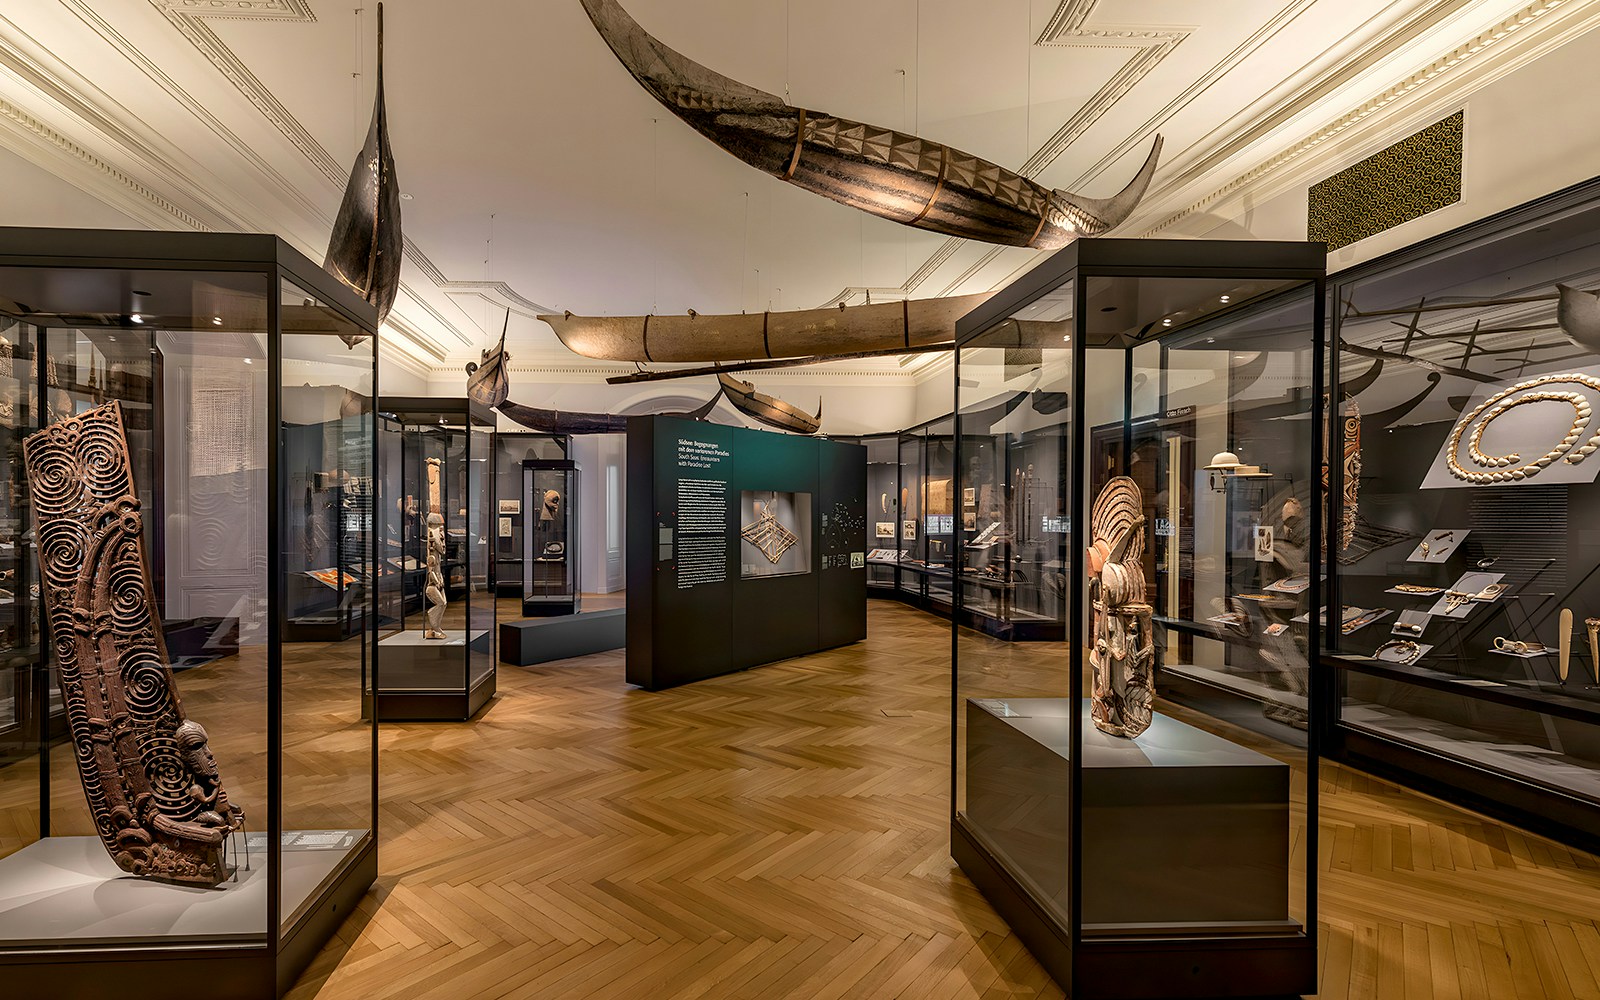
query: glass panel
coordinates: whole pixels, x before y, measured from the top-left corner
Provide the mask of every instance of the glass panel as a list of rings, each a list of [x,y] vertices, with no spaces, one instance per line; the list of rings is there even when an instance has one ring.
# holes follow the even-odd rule
[[[1309,506],[1314,501],[1311,453],[1314,298],[1309,289],[1260,300],[1273,286],[1219,279],[1095,277],[1086,283],[1085,423],[1087,454],[1082,535],[1089,578],[1078,621],[1085,674],[1081,748],[1081,925],[1084,938],[1146,939],[1220,933],[1234,937],[1297,935],[1305,918],[1304,858],[1295,857],[1304,823],[1291,794],[1290,748],[1217,728],[1209,719],[1152,702],[1154,696],[1182,703],[1303,744],[1308,709]],[[1068,710],[1059,699],[1051,706],[1064,727]]]
[[[469,687],[469,663],[475,679],[493,668],[493,606],[488,594],[489,564],[488,529],[493,505],[488,467],[493,433],[469,424],[462,401],[451,405],[413,411],[384,404],[381,415],[384,491],[384,562],[393,582],[386,583],[381,686],[386,693],[464,693]]]
[[[322,883],[370,832],[373,814],[373,735],[370,722],[363,720],[360,694],[370,673],[375,540],[375,338],[303,289],[284,281],[281,296],[281,376],[280,531],[285,602],[282,653],[282,923],[292,927]],[[218,450],[223,461],[238,451]],[[254,377],[263,364],[256,359],[251,366]]]
[[[117,946],[173,945],[196,933],[239,944],[262,944],[267,927],[265,824],[268,811],[268,480],[267,283],[263,273],[0,267],[0,299],[13,310],[12,357],[1,361],[0,424],[14,445],[43,391],[44,419],[53,424],[117,402],[148,578],[118,575],[117,613],[145,605],[155,614],[165,663],[187,719],[204,729],[205,743],[183,747],[185,766],[160,772],[185,775],[183,786],[150,786],[195,833],[224,830],[240,809],[251,835],[219,833],[223,868],[237,868],[213,893],[123,875],[125,870],[195,871],[147,843],[142,827],[127,820],[147,779],[103,754],[83,757],[93,782],[86,791],[73,738],[89,734],[89,697],[114,720],[147,713],[155,730],[176,722],[169,707],[148,700],[161,684],[119,684],[127,658],[80,646],[62,695],[59,656],[14,678],[28,729],[46,734],[46,754],[0,768],[0,838],[40,823],[39,766],[47,767],[48,836],[0,840],[0,946],[60,945],[88,937]],[[0,545],[24,563],[38,557],[37,523],[24,524],[19,470],[9,464],[8,507],[0,512]],[[57,586],[72,587],[79,567],[108,582],[113,564],[136,558],[104,521],[83,530],[106,542],[80,563],[56,572]],[[34,641],[35,620],[10,618],[5,644],[14,657]],[[32,600],[35,567],[18,564],[0,588]],[[194,780],[206,755],[214,759],[218,780]],[[42,347],[44,371],[27,362],[35,336]],[[121,822],[136,830],[103,841],[101,831]],[[26,910],[17,908],[16,886],[27,885]],[[56,509],[53,524],[77,515]]]
[[[523,610],[526,615],[541,616],[575,613],[579,610],[578,537],[575,527],[578,477],[576,468],[568,461],[528,462],[524,465],[525,509],[529,511],[529,530],[525,537]]]
[[[66,730],[54,667],[40,655],[40,616],[37,566],[21,442],[37,426],[39,418],[34,363],[41,330],[12,316],[0,316],[0,480],[4,485],[0,492],[0,860],[39,839],[38,802],[42,715],[54,715],[56,730]]]
[[[496,635],[495,620],[495,600],[492,588],[491,541],[495,533],[495,501],[492,463],[494,452],[493,428],[472,422],[467,430],[468,455],[464,498],[466,579],[468,594],[466,613],[468,644],[468,687],[476,686],[494,672]]]
[[[879,589],[894,588],[898,564],[906,547],[921,533],[915,519],[902,517],[899,436],[881,436],[860,439],[867,452],[867,500],[869,511],[865,543],[868,587]]]
[[[1064,623],[1072,527],[1066,503],[1073,478],[1065,447],[1070,439],[1073,356],[1072,286],[1068,284],[1037,303],[965,344],[959,352],[957,402],[962,422],[960,494],[952,494],[963,529],[957,565],[963,580],[963,613],[979,624],[1031,620]],[[964,628],[957,629],[956,810],[968,828],[1064,923],[1068,915],[1068,761],[1065,716],[1053,709],[1069,695],[1065,648],[1061,642],[1005,642],[1003,628],[993,635]]]
[[[523,461],[533,459],[558,460],[566,456],[568,438],[521,432],[497,432],[495,436],[494,483],[497,511],[493,532],[494,584],[495,594],[520,598],[522,591],[522,567],[523,531],[530,522],[522,504],[523,479]],[[513,618],[520,614],[520,605],[506,609]]]
[[[1590,527],[1599,496],[1595,408],[1600,402],[1600,365],[1590,316],[1600,278],[1600,209],[1590,203],[1511,228],[1339,287],[1339,375],[1347,390],[1342,415],[1360,476],[1345,490],[1337,538],[1339,599],[1353,614],[1333,647],[1362,671],[1346,671],[1343,725],[1600,805],[1600,644],[1589,621],[1600,615],[1600,537]]]
[[[925,595],[931,604],[942,611],[949,611],[953,605],[952,574],[956,544],[956,529],[961,517],[956,497],[956,476],[954,420],[947,417],[929,424],[923,439],[924,465],[921,494],[923,516]]]
[[[899,436],[901,551],[899,586],[915,598],[926,593],[927,527],[923,519],[923,496],[925,473],[924,434],[919,430]]]

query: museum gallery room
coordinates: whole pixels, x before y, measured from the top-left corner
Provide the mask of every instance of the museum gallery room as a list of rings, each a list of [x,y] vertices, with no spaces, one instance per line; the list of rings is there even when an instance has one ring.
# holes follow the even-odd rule
[[[0,996],[7,1000],[534,1000],[538,998],[1600,999],[1600,0],[0,0]]]

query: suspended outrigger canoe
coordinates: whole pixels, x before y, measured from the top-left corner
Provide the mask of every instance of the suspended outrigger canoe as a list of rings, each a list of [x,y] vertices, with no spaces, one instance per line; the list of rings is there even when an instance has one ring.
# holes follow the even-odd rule
[[[630,74],[668,110],[727,152],[746,163],[814,193],[908,226],[995,244],[1042,249],[1058,248],[1078,237],[1098,235],[1123,222],[1142,197],[1156,168],[1163,140],[1157,136],[1143,166],[1129,184],[1112,198],[1097,199],[1049,188],[974,155],[914,135],[791,106],[777,96],[733,80],[684,57],[647,33],[615,0],[581,0],[596,29]]]
[[[976,294],[794,311],[712,315],[587,317],[572,314],[540,315],[567,348],[582,356],[605,360],[672,363],[736,361],[834,355],[884,350],[923,348],[952,342],[956,321],[994,294]]]

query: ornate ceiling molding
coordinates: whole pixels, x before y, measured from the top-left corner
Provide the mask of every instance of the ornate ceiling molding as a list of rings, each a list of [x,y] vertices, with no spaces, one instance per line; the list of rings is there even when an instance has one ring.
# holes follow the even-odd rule
[[[1271,157],[1179,211],[1168,215],[1140,231],[1143,236],[1155,235],[1246,187],[1254,187],[1315,151],[1332,149],[1326,145],[1329,140],[1371,118],[1405,97],[1491,51],[1498,45],[1564,6],[1570,5],[1574,0],[1536,0],[1493,26],[1464,41],[1367,100],[1300,138]],[[1341,158],[1360,159],[1346,149]]]
[[[0,97],[0,115],[15,128],[69,156],[96,172],[105,180],[136,196],[141,201],[155,207],[167,217],[161,221],[169,226],[174,222],[185,228],[206,232],[211,228],[178,206],[70,138],[5,99]]]

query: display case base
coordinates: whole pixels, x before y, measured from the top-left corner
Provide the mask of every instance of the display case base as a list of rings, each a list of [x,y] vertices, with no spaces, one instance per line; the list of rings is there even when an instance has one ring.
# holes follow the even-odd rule
[[[1071,816],[1070,711],[1069,699],[970,700],[967,705],[967,809],[955,819],[952,854],[1065,988],[1073,976],[1082,994],[1108,998],[1281,996],[1314,991],[1314,947],[1289,915],[1288,766],[1161,714],[1137,741],[1108,736],[1093,727],[1083,703],[1084,803],[1081,854],[1083,923],[1075,957],[1070,939]]]
[[[283,911],[302,913],[283,936],[277,955],[267,946],[268,878],[264,850],[254,851],[253,868],[218,889],[182,887],[128,875],[115,866],[96,837],[53,837],[38,841],[0,861],[0,976],[8,996],[116,997],[120,1000],[170,1000],[178,983],[203,983],[207,995],[252,1000],[278,1000],[290,987],[376,879],[376,843],[363,831],[303,831],[285,833],[285,844],[312,842],[317,846],[285,847],[282,877]],[[153,940],[151,928],[165,929]]]
[[[623,648],[626,643],[626,612],[624,608],[614,608],[556,618],[531,619],[500,624],[500,659],[502,663],[520,666],[527,666]]]
[[[284,623],[283,638],[284,642],[339,642],[359,634],[366,620],[364,611],[358,609],[348,613],[290,618]]]
[[[581,598],[578,594],[561,598],[524,598],[522,604],[522,612],[525,617],[549,617],[580,614]]]
[[[892,586],[868,584],[867,595],[872,598],[896,600],[946,620],[958,617],[961,625],[1005,641],[1020,642],[1065,641],[1065,623],[1042,618],[1036,619],[1025,618],[1007,619],[963,608],[957,613],[947,595],[926,595]]]
[[[465,721],[474,717],[494,697],[497,677],[492,667],[472,677],[465,630],[449,630],[445,640],[425,640],[421,631],[413,628],[380,639],[381,654],[378,691],[363,694],[363,718],[370,717],[375,705],[380,721]],[[472,633],[471,654],[492,658],[494,632],[483,628]]]

